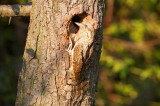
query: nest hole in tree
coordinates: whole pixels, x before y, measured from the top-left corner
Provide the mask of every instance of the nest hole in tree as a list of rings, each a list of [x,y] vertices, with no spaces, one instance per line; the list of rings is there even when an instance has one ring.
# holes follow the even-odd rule
[[[79,14],[73,15],[73,16],[69,22],[70,22],[69,25],[69,33],[71,34],[72,33],[76,34],[78,32],[79,28],[79,26],[74,23],[82,23],[85,17],[87,17],[88,14],[85,12],[81,14]]]

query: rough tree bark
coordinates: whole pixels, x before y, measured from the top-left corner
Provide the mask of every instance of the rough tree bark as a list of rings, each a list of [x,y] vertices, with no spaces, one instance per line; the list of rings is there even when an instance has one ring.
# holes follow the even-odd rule
[[[102,34],[102,21],[104,5],[104,0],[32,0],[32,9],[30,15],[30,22],[27,40],[23,58],[23,64],[19,79],[16,106],[90,106],[94,105],[96,88],[98,76],[99,57],[100,57]]]

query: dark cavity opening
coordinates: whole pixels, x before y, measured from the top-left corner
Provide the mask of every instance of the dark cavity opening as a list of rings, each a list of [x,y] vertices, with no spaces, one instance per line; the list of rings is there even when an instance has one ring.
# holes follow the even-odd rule
[[[74,23],[82,23],[84,18],[87,17],[87,13],[83,13],[81,14],[77,14],[72,17],[69,23],[69,33],[73,33],[76,34],[78,32],[79,28],[79,26]]]

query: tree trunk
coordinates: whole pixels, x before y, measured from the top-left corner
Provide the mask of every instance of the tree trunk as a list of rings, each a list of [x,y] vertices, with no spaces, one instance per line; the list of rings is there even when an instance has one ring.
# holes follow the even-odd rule
[[[94,105],[95,97],[95,92],[97,83],[98,73],[99,60],[101,48],[102,32],[102,20],[104,5],[104,0],[32,0],[32,10],[30,16],[30,22],[27,40],[23,58],[23,64],[19,79],[17,98],[16,102],[16,106],[90,106]]]

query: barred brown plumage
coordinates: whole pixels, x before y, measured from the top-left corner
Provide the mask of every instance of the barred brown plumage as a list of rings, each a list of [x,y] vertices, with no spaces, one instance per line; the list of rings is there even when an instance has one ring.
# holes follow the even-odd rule
[[[94,28],[92,24],[93,23],[77,23],[77,22],[74,24],[78,25],[79,29],[76,34],[69,36],[72,37],[68,39],[70,39],[70,44],[71,44],[69,48],[68,49],[69,54],[70,52],[71,60],[71,64],[70,66],[68,78],[69,78],[68,83],[74,85],[78,84],[82,79],[82,73],[83,69],[82,68],[87,62],[90,57],[91,56],[86,54],[92,54],[87,52],[89,52],[92,50],[88,50],[91,48],[93,41],[94,37],[93,31],[94,33]]]

